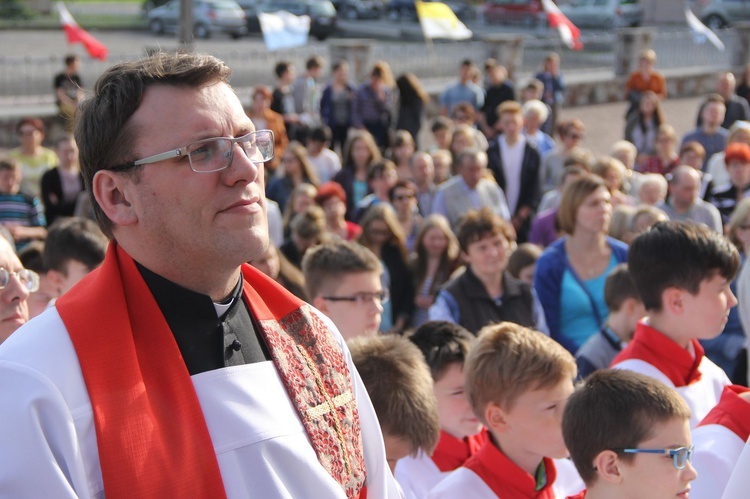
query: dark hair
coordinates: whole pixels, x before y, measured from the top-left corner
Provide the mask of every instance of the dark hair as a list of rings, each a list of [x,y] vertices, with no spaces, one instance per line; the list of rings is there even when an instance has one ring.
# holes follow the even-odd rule
[[[431,127],[431,132],[435,133],[435,132],[446,129],[449,130],[453,128],[453,122],[448,117],[442,116],[438,116],[440,117],[435,118]]]
[[[473,243],[485,238],[497,235],[501,235],[510,244],[516,240],[516,235],[512,226],[506,221],[496,214],[489,208],[486,207],[479,210],[469,210],[461,219],[457,231],[457,236],[461,250],[465,253],[468,252],[468,247]]]
[[[411,72],[401,74],[396,80],[396,85],[399,91],[399,97],[401,102],[410,105],[419,101],[426,103],[430,100],[429,95],[427,94],[418,78]]]
[[[438,381],[450,365],[455,364],[463,365],[472,345],[476,338],[465,328],[457,324],[446,321],[428,321],[417,328],[409,338],[421,351],[429,367],[434,381]]]
[[[514,277],[518,278],[522,269],[536,263],[543,251],[541,247],[532,243],[524,243],[520,245],[513,251],[508,260],[507,270]]]
[[[69,66],[73,64],[74,62],[78,61],[78,56],[74,54],[67,54],[64,58],[64,62],[65,66]]]
[[[562,431],[565,442],[578,472],[587,485],[591,485],[596,479],[595,459],[602,451],[629,448],[636,448],[643,442],[651,438],[659,425],[674,419],[689,420],[690,410],[686,403],[677,392],[654,378],[628,370],[596,370],[569,398],[563,414]],[[627,463],[636,458],[634,454],[618,453],[618,458]]]
[[[322,125],[312,129],[308,137],[308,140],[318,142],[322,142],[324,143],[332,141],[332,132],[330,128],[326,125]]]
[[[314,55],[307,59],[306,64],[306,66],[305,66],[307,70],[313,69],[320,68],[323,66],[324,62],[322,57],[317,55]]]
[[[605,282],[604,291],[604,300],[610,312],[615,312],[620,310],[625,300],[631,298],[641,301],[641,299],[630,272],[626,263],[621,263],[614,267],[607,277]]]
[[[389,193],[389,198],[392,203],[394,200],[397,189],[408,189],[412,190],[415,195],[417,191],[416,185],[411,180],[405,179],[400,179],[395,183],[393,187],[390,188]]]
[[[133,147],[139,132],[130,119],[139,107],[146,89],[153,85],[159,84],[191,88],[200,88],[213,83],[226,82],[231,71],[223,62],[213,56],[190,53],[170,53],[158,52],[151,56],[137,61],[120,63],[111,67],[102,74],[95,84],[92,96],[84,100],[77,112],[75,136],[79,149],[80,164],[95,216],[103,233],[111,238],[113,223],[104,213],[93,194],[92,181],[96,172],[135,160]],[[142,167],[135,167],[124,173],[138,179]]]
[[[16,159],[8,157],[0,157],[0,171],[19,171],[21,167],[19,163]]]
[[[38,273],[39,274],[44,274],[46,270],[44,266],[43,257],[45,243],[42,241],[34,240],[30,242],[22,249],[18,253],[18,257],[23,267]]]
[[[277,78],[281,78],[291,67],[292,66],[290,62],[284,61],[279,61],[274,67],[274,74],[275,74]]]
[[[99,266],[104,260],[108,243],[106,236],[102,233],[94,222],[88,219],[79,217],[66,217],[56,220],[49,228],[43,254],[43,264],[46,271],[54,270],[66,275],[69,261],[78,261],[90,270]]]
[[[656,222],[651,229],[636,237],[630,248],[628,256],[628,265],[637,289],[647,310],[658,312],[662,310],[662,295],[665,290],[672,287],[681,288],[694,295],[698,294],[701,283],[717,274],[732,282],[740,265],[740,258],[737,249],[729,240],[701,224],[677,221]]]

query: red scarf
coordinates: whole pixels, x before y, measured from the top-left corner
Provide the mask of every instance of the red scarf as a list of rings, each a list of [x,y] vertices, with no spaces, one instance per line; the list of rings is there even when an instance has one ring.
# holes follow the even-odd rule
[[[101,267],[57,301],[57,308],[74,345],[92,405],[105,492],[108,498],[225,497],[222,479],[207,426],[191,379],[169,327],[132,258],[113,242]],[[243,298],[257,321],[277,369],[298,412],[321,463],[346,492],[348,497],[357,497],[364,492],[365,474],[359,420],[348,371],[340,348],[325,327],[305,304],[249,265],[243,265]]]
[[[536,491],[536,479],[509,459],[488,437],[478,453],[469,459],[464,465],[479,476],[500,499],[555,499],[555,495],[552,487],[556,478],[556,468],[552,459],[544,457],[543,461],[546,472],[546,483],[541,490]]]
[[[452,471],[463,465],[466,460],[478,452],[484,442],[487,438],[487,430],[483,429],[478,434],[459,439],[441,430],[440,438],[431,458],[441,472],[447,472]]]
[[[704,356],[704,349],[696,339],[691,340],[695,355],[694,359],[689,351],[682,347],[659,331],[641,322],[637,324],[633,340],[615,358],[612,362],[612,366],[629,359],[637,359],[649,363],[669,378],[674,385],[679,388],[696,382],[701,379],[700,364]]]
[[[729,385],[724,388],[720,399],[716,406],[711,410],[698,426],[703,426],[713,424],[724,426],[738,436],[743,442],[747,441],[750,436],[750,403],[738,395],[750,391],[747,387],[736,385]]]

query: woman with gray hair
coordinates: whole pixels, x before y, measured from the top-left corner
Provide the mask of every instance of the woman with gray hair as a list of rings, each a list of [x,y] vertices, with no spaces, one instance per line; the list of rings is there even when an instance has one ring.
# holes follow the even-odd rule
[[[554,139],[540,129],[541,125],[546,122],[550,111],[548,105],[537,99],[533,99],[525,102],[522,107],[522,112],[524,119],[524,128],[523,133],[529,143],[537,148],[542,158],[555,147]]]

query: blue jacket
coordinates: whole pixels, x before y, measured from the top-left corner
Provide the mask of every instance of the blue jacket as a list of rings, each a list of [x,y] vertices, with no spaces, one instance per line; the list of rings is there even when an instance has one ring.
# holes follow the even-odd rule
[[[561,336],[560,329],[560,314],[561,290],[564,272],[568,268],[565,244],[566,237],[557,240],[547,248],[537,262],[534,277],[534,287],[544,310],[547,324],[552,338],[556,340],[572,353],[576,350],[576,346],[569,340]],[[617,261],[622,263],[627,261],[628,246],[624,243],[613,238],[607,237],[607,243],[610,247]]]

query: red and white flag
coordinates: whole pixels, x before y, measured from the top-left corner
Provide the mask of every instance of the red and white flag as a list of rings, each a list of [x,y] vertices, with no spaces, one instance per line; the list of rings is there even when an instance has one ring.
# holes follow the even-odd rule
[[[82,43],[90,56],[102,60],[107,60],[108,49],[105,45],[79,26],[70,13],[67,8],[62,2],[58,2],[57,7],[59,12],[62,25],[67,37],[68,44],[78,43]]]
[[[543,8],[546,13],[549,26],[557,29],[562,40],[570,49],[577,50],[581,50],[583,47],[580,30],[566,17],[552,0],[541,0]]]

